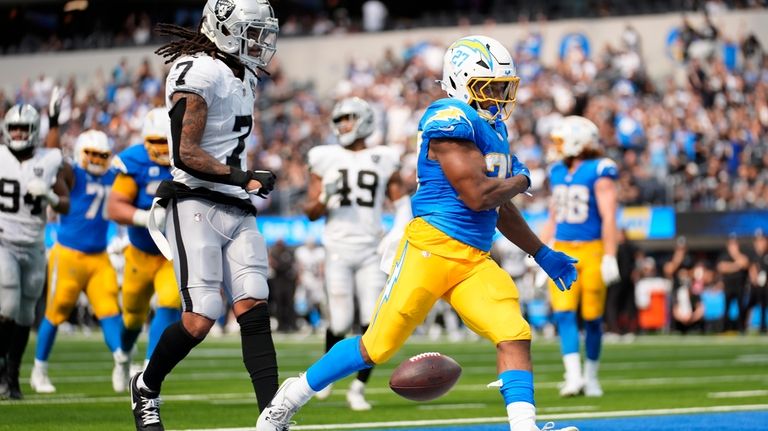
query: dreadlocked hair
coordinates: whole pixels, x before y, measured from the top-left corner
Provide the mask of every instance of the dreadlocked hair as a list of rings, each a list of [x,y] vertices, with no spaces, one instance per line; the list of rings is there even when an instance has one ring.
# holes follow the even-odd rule
[[[166,58],[165,63],[172,63],[180,57],[200,53],[205,53],[221,60],[228,64],[248,69],[254,75],[260,79],[259,75],[252,69],[248,66],[243,64],[231,55],[221,52],[214,43],[205,35],[200,32],[202,21],[196,30],[172,24],[160,23],[156,25],[155,30],[160,36],[170,36],[180,38],[159,47],[154,53],[158,55]],[[257,67],[260,71],[268,75],[270,74],[261,67]]]

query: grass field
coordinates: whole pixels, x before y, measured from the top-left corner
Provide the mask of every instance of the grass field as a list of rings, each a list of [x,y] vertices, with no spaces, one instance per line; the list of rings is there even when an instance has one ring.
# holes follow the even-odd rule
[[[552,341],[534,340],[534,356],[537,405],[540,419],[566,422],[570,419],[621,416],[643,416],[662,413],[698,413],[706,411],[768,410],[768,339],[755,336],[741,337],[708,336],[702,337],[646,336],[629,343],[606,344],[601,374],[606,396],[599,399],[583,398],[559,399],[556,387],[562,376],[558,346]],[[377,429],[390,428],[413,429],[426,426],[446,427],[456,423],[503,424],[505,414],[498,390],[486,388],[486,384],[495,380],[495,350],[483,341],[455,344],[428,342],[414,338],[390,363],[375,369],[368,392],[374,410],[358,413],[347,410],[344,395],[349,378],[339,383],[331,397],[324,401],[314,400],[295,417],[300,429]],[[19,402],[0,401],[0,430],[131,430],[133,426],[127,395],[114,394],[111,389],[110,377],[112,361],[98,334],[59,337],[51,358],[50,375],[59,392],[46,396],[33,394],[27,383],[35,344],[32,338],[22,371],[22,386],[27,398]],[[166,429],[212,429],[252,427],[257,416],[254,396],[240,358],[239,336],[207,339],[169,376],[164,386],[162,413]],[[414,403],[401,398],[389,390],[387,382],[393,368],[406,357],[425,351],[438,351],[450,355],[462,365],[463,373],[457,385],[448,395],[430,403]],[[321,354],[322,340],[318,336],[302,339],[278,337],[278,355],[281,380],[297,374]]]

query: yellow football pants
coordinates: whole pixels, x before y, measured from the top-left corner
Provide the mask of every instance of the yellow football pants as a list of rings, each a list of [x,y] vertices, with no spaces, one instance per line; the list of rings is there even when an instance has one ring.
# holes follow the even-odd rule
[[[181,305],[178,289],[174,273],[172,262],[167,260],[163,255],[154,255],[143,252],[132,245],[128,245],[125,250],[125,264],[124,279],[122,289],[123,319],[126,329],[139,329],[145,323],[150,307],[150,303],[153,293],[157,293],[157,306],[164,308],[175,308],[180,309]]]
[[[603,281],[601,271],[601,264],[603,253],[602,241],[596,240],[587,242],[569,242],[559,241],[554,244],[554,248],[577,259],[576,268],[578,272],[578,277],[571,287],[570,291],[561,292],[550,279],[549,283],[550,299],[553,312],[576,311],[581,309],[581,315],[584,320],[593,320],[603,316],[604,312],[607,289]]]
[[[48,291],[47,306],[45,316],[54,325],[58,325],[67,320],[77,302],[80,294],[84,289],[96,317],[101,318],[113,316],[119,314],[117,277],[106,252],[89,254],[69,248],[57,243],[52,248],[49,257]]]
[[[467,326],[478,334],[490,340],[496,345],[502,341],[531,340],[530,327],[521,314],[518,291],[510,276],[493,261],[488,253],[455,240],[429,224],[419,217],[410,222],[400,243],[395,257],[393,269],[376,307],[369,328],[363,336],[362,341],[372,361],[377,364],[385,362],[394,355],[417,326],[421,324],[436,301],[441,297],[453,307]]]

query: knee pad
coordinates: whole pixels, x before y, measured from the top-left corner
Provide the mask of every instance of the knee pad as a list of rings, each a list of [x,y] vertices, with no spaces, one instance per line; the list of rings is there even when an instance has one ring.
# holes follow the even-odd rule
[[[204,316],[214,321],[218,319],[225,311],[223,299],[218,289],[193,289],[189,289],[189,292],[192,297],[192,309],[184,311],[190,311]],[[194,292],[198,290],[201,292]]]
[[[268,298],[269,294],[269,288],[266,280],[262,274],[258,273],[247,273],[242,276],[243,290],[242,296],[238,298],[233,298],[233,302],[236,302],[237,300],[249,298],[263,300]]]

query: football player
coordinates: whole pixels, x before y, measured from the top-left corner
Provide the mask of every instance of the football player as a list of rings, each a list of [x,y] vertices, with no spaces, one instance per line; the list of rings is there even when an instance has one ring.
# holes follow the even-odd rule
[[[619,280],[619,271],[616,257],[618,234],[616,226],[617,196],[616,186],[617,166],[612,160],[602,157],[596,125],[584,117],[568,116],[550,132],[553,146],[548,155],[548,159],[556,161],[549,167],[549,180],[552,193],[549,216],[542,231],[542,240],[548,242],[554,237],[554,247],[577,258],[578,280],[568,294],[563,294],[550,282],[550,299],[553,316],[560,338],[566,380],[560,388],[560,396],[567,397],[583,394],[593,397],[602,396],[603,392],[597,376],[602,340],[602,322],[608,285]],[[585,329],[585,360],[582,374],[577,317],[579,309]]]
[[[78,136],[75,147],[76,163],[71,173],[65,179],[71,192],[71,207],[69,213],[61,216],[57,241],[49,253],[48,268],[48,293],[45,316],[39,327],[34,363],[29,384],[38,393],[52,393],[57,390],[48,377],[48,361],[59,325],[68,319],[77,302],[81,292],[85,292],[101,327],[106,345],[113,354],[115,364],[112,377],[113,389],[118,393],[126,390],[125,382],[120,378],[125,356],[120,350],[120,338],[123,327],[117,298],[118,292],[117,277],[106,252],[108,223],[105,212],[105,202],[115,175],[109,168],[111,152],[109,140],[105,132],[89,129]]]
[[[427,108],[419,124],[418,189],[411,202],[414,218],[408,225],[398,247],[390,274],[368,329],[363,336],[342,340],[302,375],[285,381],[266,410],[262,412],[257,423],[257,431],[281,431],[289,427],[292,416],[320,389],[349,374],[387,361],[395,354],[438,299],[445,299],[472,330],[493,342],[497,351],[498,385],[505,404],[511,431],[536,431],[532,368],[530,354],[531,330],[521,313],[517,290],[509,275],[490,258],[489,252],[496,227],[514,243],[530,254],[564,290],[570,287],[576,272],[571,258],[544,245],[532,232],[510,199],[530,187],[529,171],[510,153],[504,121],[512,113],[518,81],[509,51],[496,40],[483,36],[469,36],[455,41],[445,53],[442,85],[449,97],[435,101]]]
[[[165,240],[153,225],[154,217],[149,217],[150,231],[160,250],[173,258],[174,270],[182,299],[182,319],[165,329],[144,371],[131,378],[132,409],[137,430],[163,430],[159,409],[159,396],[163,380],[188,353],[203,340],[224,310],[223,289],[233,304],[233,311],[240,326],[243,361],[249,373],[260,408],[265,408],[277,389],[277,365],[268,312],[267,257],[266,242],[257,229],[252,194],[264,198],[274,189],[275,176],[272,172],[246,170],[245,140],[251,134],[257,81],[256,70],[266,68],[276,50],[278,22],[267,0],[207,0],[200,27],[194,30],[168,25],[163,27],[165,34],[180,37],[156,51],[173,63],[166,81],[166,101],[171,121],[171,170],[173,181],[164,181],[157,190],[158,204],[167,208]]]
[[[327,352],[352,329],[356,301],[363,333],[367,329],[378,296],[386,281],[386,274],[379,270],[377,247],[382,238],[382,208],[385,197],[395,202],[404,195],[399,175],[399,155],[394,148],[383,146],[367,147],[365,141],[374,131],[374,114],[370,105],[363,99],[352,97],[340,101],[332,108],[331,127],[341,145],[323,145],[312,148],[308,154],[310,177],[307,200],[303,209],[311,221],[326,215],[323,237],[323,244],[326,250],[325,277],[329,319],[325,348]],[[364,388],[370,376],[371,367],[359,371],[346,394],[347,402],[353,411],[369,410],[371,406],[364,398]],[[331,389],[330,385],[316,394],[319,399],[328,398]]]
[[[152,200],[161,181],[171,179],[168,141],[170,134],[170,121],[166,108],[154,108],[147,113],[142,129],[143,145],[134,145],[124,150],[114,158],[112,163],[118,172],[107,202],[107,211],[109,218],[120,224],[128,225],[127,232],[129,243],[124,250],[125,261],[122,291],[123,323],[125,327],[121,343],[121,351],[131,354],[148,314],[152,295],[157,293],[157,307],[149,329],[149,337],[144,366],[148,361],[159,338],[168,325],[180,319],[180,300],[171,262],[162,255],[150,236],[147,228]],[[155,215],[158,220],[164,221],[165,217],[161,206]],[[123,378],[128,381],[128,369]]]
[[[6,114],[2,126],[2,144],[0,148],[0,398],[22,399],[22,394],[19,383],[19,371],[22,357],[28,341],[30,329],[35,317],[35,305],[43,291],[45,279],[45,259],[44,236],[46,220],[46,207],[50,205],[56,212],[65,213],[69,210],[69,190],[64,179],[72,169],[62,159],[61,150],[39,148],[40,114],[29,104],[19,104],[10,108]]]

